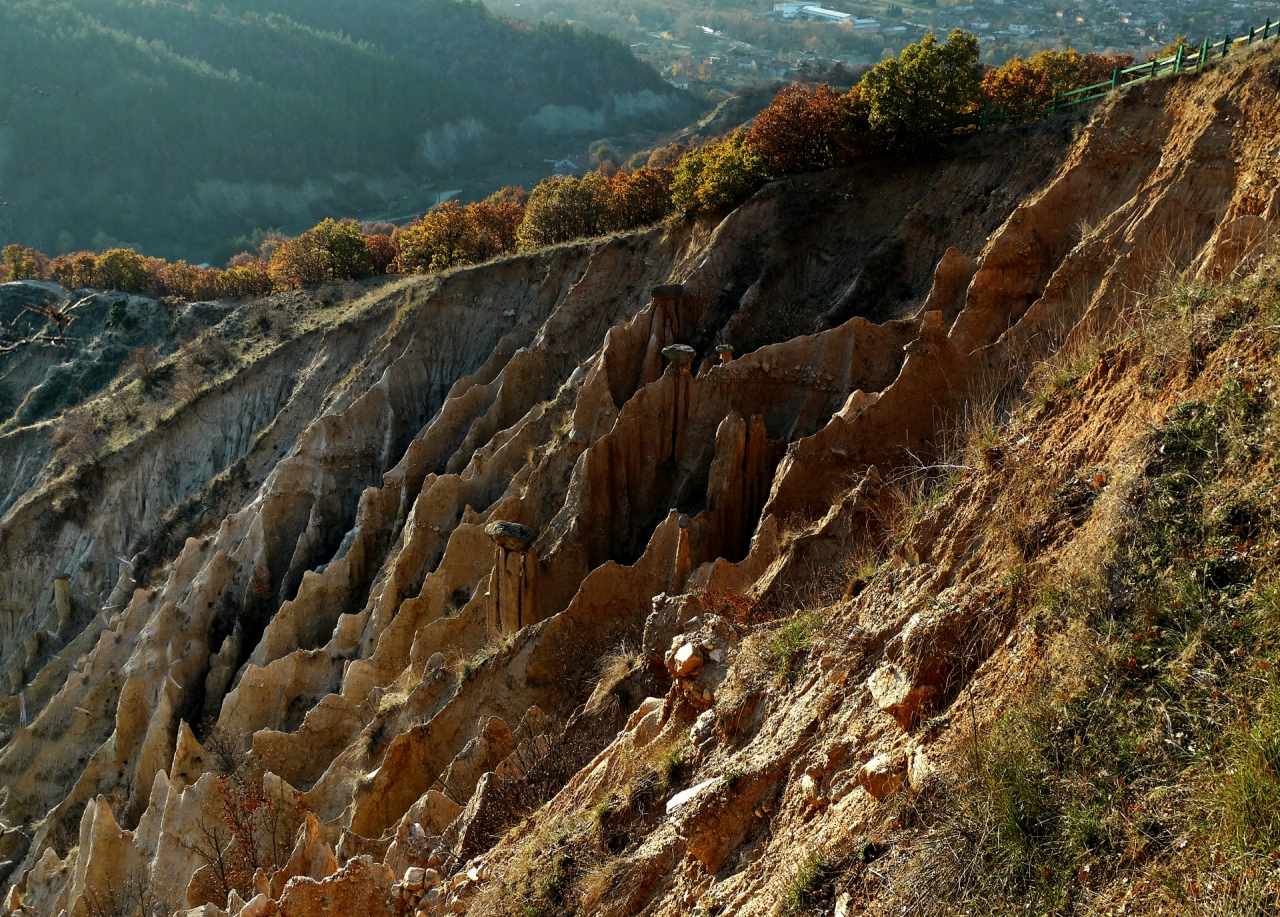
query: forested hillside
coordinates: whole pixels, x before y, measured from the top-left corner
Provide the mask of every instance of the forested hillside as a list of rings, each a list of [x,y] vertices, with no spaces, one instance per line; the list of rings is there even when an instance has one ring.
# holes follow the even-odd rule
[[[260,227],[302,228],[321,215],[395,216],[425,209],[442,183],[461,183],[560,153],[570,140],[645,127],[671,127],[690,115],[688,103],[617,41],[563,27],[529,27],[496,20],[481,4],[440,0],[232,0],[217,4],[78,0],[0,0],[0,201],[0,240],[34,242],[49,252],[130,242],[156,252],[199,260],[227,257],[234,238]]]

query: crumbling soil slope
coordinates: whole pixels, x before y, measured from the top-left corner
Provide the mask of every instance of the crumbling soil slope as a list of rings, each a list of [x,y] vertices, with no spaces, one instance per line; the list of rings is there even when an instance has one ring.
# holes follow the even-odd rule
[[[161,905],[213,915],[409,913],[767,914],[786,907],[888,907],[894,886],[834,884],[825,852],[863,843],[862,865],[879,857],[886,808],[951,769],[959,743],[996,717],[1046,655],[1041,633],[1026,625],[1028,582],[1083,562],[1107,541],[1142,465],[1136,455],[1182,383],[1147,383],[1131,361],[1098,358],[1068,405],[1004,418],[1026,385],[1043,386],[1041,365],[1129,322],[1177,275],[1217,282],[1262,252],[1279,216],[1277,61],[1257,54],[1204,76],[1145,84],[1081,118],[965,141],[934,162],[876,163],[775,183],[719,222],[692,222],[376,287],[339,319],[281,343],[98,463],[70,513],[38,475],[3,517],[4,666],[14,693],[0,703],[3,843],[11,912],[87,916]],[[134,536],[237,462],[244,481],[183,544],[116,562]],[[1005,432],[965,458],[945,446],[987,409]]]

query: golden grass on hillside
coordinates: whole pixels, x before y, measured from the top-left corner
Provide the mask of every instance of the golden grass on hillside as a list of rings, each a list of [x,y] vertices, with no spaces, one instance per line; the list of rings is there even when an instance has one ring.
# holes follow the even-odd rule
[[[912,799],[898,800],[897,824],[913,828],[903,839],[905,866],[894,876],[894,914],[1274,914],[1280,909],[1280,596],[1274,572],[1280,557],[1280,408],[1272,394],[1280,389],[1279,286],[1265,269],[1252,279],[1216,288],[1172,283],[1127,332],[1059,356],[1034,384],[1033,412],[1075,397],[1104,345],[1133,358],[1150,393],[1206,379],[1167,413],[1148,439],[1145,470],[1127,501],[1127,514],[1092,568],[1073,569],[1071,579],[1042,585],[1031,619],[1051,647],[1041,678],[994,726],[962,742],[953,778]]]

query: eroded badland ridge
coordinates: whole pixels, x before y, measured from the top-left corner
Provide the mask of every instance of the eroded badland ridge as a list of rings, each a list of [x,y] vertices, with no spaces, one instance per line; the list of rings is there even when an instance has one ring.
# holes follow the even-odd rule
[[[0,815],[8,913],[91,916],[192,908],[201,915],[898,913],[973,909],[1090,913],[1125,906],[1207,913],[1276,901],[1276,868],[1258,823],[1235,848],[1194,821],[1214,782],[1232,723],[1271,724],[1266,570],[1271,557],[1276,297],[1269,240],[1280,214],[1280,61],[1261,51],[1194,78],[1149,82],[1080,117],[960,141],[946,158],[909,165],[883,161],[775,182],[727,217],[548,250],[449,273],[233,306],[202,305],[155,320],[161,352],[211,326],[228,336],[290,324],[208,360],[211,383],[182,405],[114,432],[93,463],[75,461],[81,441],[45,420],[4,433],[0,653],[10,692],[0,703]],[[160,303],[104,293],[101,326],[145,328]],[[1083,725],[1080,697],[1093,723],[1133,721],[1138,739],[1113,752]],[[1258,786],[1278,767],[1263,753]],[[25,378],[49,377],[37,354]],[[1046,714],[1029,695],[1065,703]]]

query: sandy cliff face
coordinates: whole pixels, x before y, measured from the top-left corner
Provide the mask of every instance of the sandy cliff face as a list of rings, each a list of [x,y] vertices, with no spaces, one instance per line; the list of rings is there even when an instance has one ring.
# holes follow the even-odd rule
[[[767,913],[778,876],[794,867],[796,838],[815,843],[869,817],[876,800],[939,765],[938,753],[907,732],[924,709],[945,709],[965,682],[1018,671],[1008,614],[976,626],[974,606],[1003,572],[982,545],[983,513],[936,517],[873,586],[844,596],[847,636],[829,639],[789,692],[753,683],[732,598],[747,593],[779,607],[838,569],[876,518],[880,482],[929,455],[939,432],[977,400],[1016,388],[1062,342],[1124,314],[1169,271],[1229,272],[1261,244],[1278,219],[1275,64],[1265,56],[1199,79],[1151,83],[1078,120],[964,141],[946,159],[909,165],[882,162],[775,183],[717,224],[695,222],[370,288],[328,320],[254,353],[236,373],[101,460],[70,511],[47,463],[50,431],[18,427],[0,445],[31,465],[0,523],[3,671],[13,690],[0,704],[0,809],[11,912],[85,916],[126,898],[242,915],[484,912],[514,882],[531,837],[545,840],[632,784],[637,763],[683,745],[681,787],[599,817],[631,820],[588,909],[593,913]],[[168,555],[126,556],[139,535],[230,467],[239,482],[215,503],[217,515]],[[1066,421],[1051,434],[1076,465],[1118,461],[1128,416],[1113,408],[1114,427]],[[973,482],[964,498],[998,512],[999,480]],[[52,581],[69,572],[74,601],[59,610]],[[233,812],[259,813],[237,830]]]

